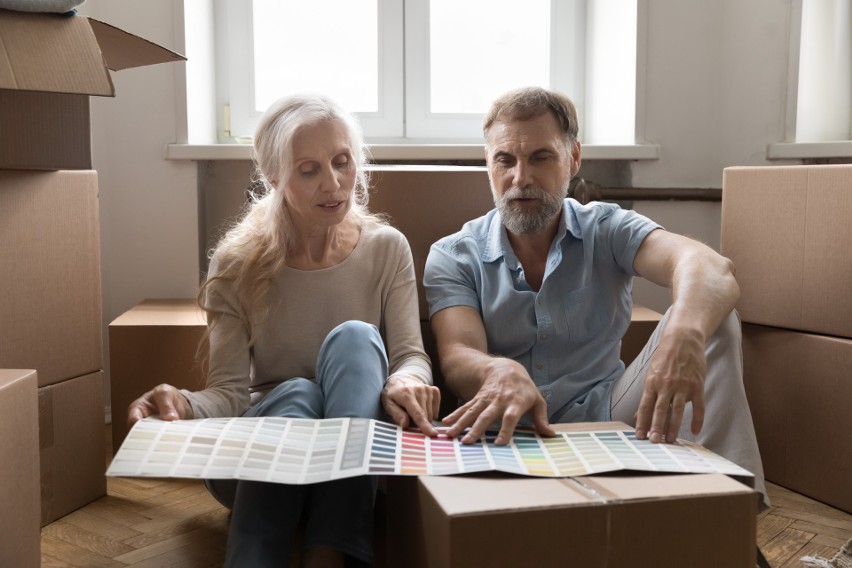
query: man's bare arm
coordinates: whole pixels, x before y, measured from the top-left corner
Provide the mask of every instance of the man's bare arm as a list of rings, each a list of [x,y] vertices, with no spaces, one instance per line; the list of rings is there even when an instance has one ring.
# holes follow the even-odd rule
[[[658,347],[652,358],[636,420],[637,437],[644,438],[647,434],[653,442],[674,440],[680,427],[686,402],[693,403],[692,432],[697,434],[703,425],[704,411],[703,383],[706,372],[705,346],[708,339],[734,307],[739,297],[739,288],[734,276],[733,263],[703,244],[688,238],[658,229],[648,235],[636,255],[633,266],[637,273],[656,284],[671,288],[673,302],[669,312],[669,318]]]

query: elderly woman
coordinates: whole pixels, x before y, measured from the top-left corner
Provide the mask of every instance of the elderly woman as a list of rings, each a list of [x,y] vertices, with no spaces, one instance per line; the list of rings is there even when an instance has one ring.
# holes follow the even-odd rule
[[[368,212],[363,143],[357,121],[333,102],[319,95],[280,99],[263,115],[254,137],[256,172],[266,189],[216,247],[198,301],[208,314],[209,371],[205,390],[190,392],[162,384],[138,399],[129,408],[129,423],[155,413],[166,419],[236,416],[275,416],[319,419],[337,417],[389,418],[403,427],[416,426],[431,436],[437,433],[430,422],[437,417],[440,393],[432,384],[431,365],[422,347],[412,255],[403,235]],[[239,481],[234,494],[226,564],[230,566],[280,566],[288,563],[294,530],[305,519],[304,565],[372,564],[372,517],[376,487],[374,477],[358,477],[304,486]],[[229,505],[230,498],[222,481],[207,483],[215,495]]]

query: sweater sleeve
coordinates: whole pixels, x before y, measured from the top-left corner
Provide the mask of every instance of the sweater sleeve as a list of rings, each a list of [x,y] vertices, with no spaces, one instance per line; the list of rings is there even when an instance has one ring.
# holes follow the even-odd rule
[[[406,374],[417,378],[427,384],[432,384],[432,373],[430,361],[423,347],[420,325],[416,280],[411,250],[405,237],[397,231],[393,230],[396,236],[391,252],[395,252],[396,263],[383,307],[384,336],[388,351],[390,374]]]
[[[248,325],[245,318],[238,307],[238,303],[232,295],[227,281],[218,280],[204,298],[204,307],[217,314],[215,322],[208,322],[209,341],[208,375],[205,389],[194,392],[185,390],[181,391],[189,401],[195,418],[241,416],[249,406],[249,393],[251,362]],[[215,274],[215,261],[211,265],[210,274]]]

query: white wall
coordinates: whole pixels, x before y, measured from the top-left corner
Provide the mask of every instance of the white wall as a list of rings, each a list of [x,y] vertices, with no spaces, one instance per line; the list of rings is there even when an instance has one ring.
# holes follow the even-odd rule
[[[633,209],[662,225],[666,230],[691,237],[704,243],[718,251],[720,239],[721,204],[717,202],[639,201],[634,203]],[[633,296],[636,302],[662,313],[672,304],[670,290],[656,285],[644,279],[635,279]]]
[[[661,159],[632,164],[634,187],[721,187],[722,169],[728,165],[764,165],[766,144],[784,140],[790,0],[646,0],[649,6],[645,106],[645,140],[662,145]],[[163,160],[163,147],[186,131],[181,103],[183,64],[167,64],[115,73],[117,98],[93,101],[94,161],[100,173],[105,325],[144,297],[192,297],[196,291],[198,275],[198,225],[195,163]],[[87,0],[80,11],[178,51],[183,51],[181,0]],[[719,206],[696,202],[638,204],[636,208],[666,225],[718,246]],[[664,310],[667,295],[637,287],[637,300]]]
[[[661,145],[660,160],[636,162],[633,167],[633,185],[637,187],[721,187],[723,167],[735,165],[767,165],[765,154],[767,143],[784,141],[791,0],[713,0],[648,0],[648,16],[645,112],[645,139]]]

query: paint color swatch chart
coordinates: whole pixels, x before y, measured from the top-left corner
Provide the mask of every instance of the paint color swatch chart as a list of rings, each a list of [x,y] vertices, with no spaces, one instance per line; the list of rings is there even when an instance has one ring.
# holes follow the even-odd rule
[[[582,432],[561,432],[549,439],[530,432],[516,432],[510,444],[502,446],[493,444],[498,432],[489,432],[476,444],[464,445],[459,439],[441,435],[433,438],[383,422],[369,419],[345,418],[316,420],[287,418],[262,417],[258,418],[215,418],[167,422],[149,417],[136,423],[116,454],[107,472],[107,476],[130,477],[174,477],[210,479],[239,479],[296,484],[306,484],[361,475],[441,475],[493,471],[543,477],[568,477],[623,470],[689,473],[717,473],[750,477],[748,471],[697,444],[680,440],[674,444],[652,444],[646,440],[637,440],[632,430],[613,430]]]

